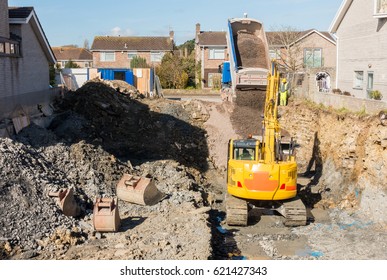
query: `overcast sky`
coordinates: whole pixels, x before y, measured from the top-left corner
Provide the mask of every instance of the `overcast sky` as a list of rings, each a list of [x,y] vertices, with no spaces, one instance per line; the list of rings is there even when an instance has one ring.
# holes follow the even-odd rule
[[[249,17],[259,20],[264,24],[266,31],[278,29],[282,26],[290,26],[297,29],[304,30],[313,28],[323,31],[327,31],[341,4],[342,0],[253,0],[134,0],[109,0],[105,1],[95,0],[8,0],[9,6],[33,6],[36,12],[51,46],[57,46],[73,44],[83,46],[86,38],[91,46],[94,36],[103,35],[142,36],[169,36],[169,31],[174,30],[176,44],[179,45],[195,37],[195,24],[200,22],[202,31],[226,31],[228,18],[243,17],[243,13],[247,13]]]

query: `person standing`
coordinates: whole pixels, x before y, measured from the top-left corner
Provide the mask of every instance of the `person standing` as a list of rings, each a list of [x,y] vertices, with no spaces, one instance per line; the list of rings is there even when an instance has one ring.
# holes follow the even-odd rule
[[[288,89],[289,86],[287,81],[286,78],[283,78],[281,83],[280,86],[280,106],[285,106],[287,105]]]

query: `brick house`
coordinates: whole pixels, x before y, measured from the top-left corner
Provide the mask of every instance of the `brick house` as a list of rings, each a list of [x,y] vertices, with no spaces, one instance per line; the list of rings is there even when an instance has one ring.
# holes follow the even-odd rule
[[[59,64],[61,68],[65,68],[66,63],[70,61],[70,60],[75,63],[81,68],[91,68],[93,64],[93,56],[91,52],[85,48],[67,47],[52,47],[52,49],[57,60],[58,65]]]
[[[197,63],[201,62],[201,77],[198,77],[197,82],[200,82],[202,88],[212,88],[215,86],[214,81],[215,77],[221,77],[220,68],[224,61],[228,61],[228,55],[226,37],[226,32],[200,31],[200,23],[196,24],[195,49],[195,59]]]
[[[314,29],[299,32],[291,31],[267,32],[267,38],[269,45],[269,53],[271,59],[276,59],[286,72],[288,68],[297,73],[297,77],[294,81],[300,87],[305,76],[309,76],[308,87],[316,87],[318,91],[322,91],[326,92],[330,91],[335,84],[336,70],[336,42],[334,37],[328,32],[318,31]]]
[[[49,101],[52,95],[50,90],[49,65],[57,62],[33,7],[8,7],[8,0],[0,0],[0,120],[6,118],[12,117],[16,114],[20,114],[20,110],[27,114],[31,114],[36,105]]]
[[[93,67],[98,68],[113,68],[130,69],[130,65],[131,59],[135,56],[144,57],[149,65],[154,66],[160,64],[161,60],[165,53],[172,52],[174,47],[174,33],[172,30],[169,37],[132,37],[110,36],[95,36],[91,49],[93,60]]]
[[[373,90],[379,90],[383,96],[382,100],[387,101],[387,0],[345,0],[340,7],[330,27],[330,31],[336,35],[338,44],[337,53],[337,80],[336,87],[343,91],[347,91],[352,95],[359,98],[370,98]]]

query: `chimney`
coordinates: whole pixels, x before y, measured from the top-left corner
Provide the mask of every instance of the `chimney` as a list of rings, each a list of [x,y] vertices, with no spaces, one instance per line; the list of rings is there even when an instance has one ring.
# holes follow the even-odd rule
[[[196,26],[196,34],[197,36],[200,32],[200,23],[197,23]]]
[[[174,31],[171,30],[169,33],[170,39],[171,40],[173,41],[174,39]]]
[[[8,0],[0,0],[0,37],[2,37],[9,38],[10,36],[9,26],[8,7]]]

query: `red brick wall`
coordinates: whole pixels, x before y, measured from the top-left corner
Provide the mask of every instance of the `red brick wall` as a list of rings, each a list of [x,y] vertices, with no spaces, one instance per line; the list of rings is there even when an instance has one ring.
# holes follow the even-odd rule
[[[101,56],[101,52],[93,51],[93,67],[98,68],[130,68],[130,61],[131,61],[128,57],[128,53],[119,51],[120,52],[115,52],[115,61],[107,62],[101,61],[100,56]],[[160,63],[156,62],[151,62],[150,59],[150,52],[137,52],[137,55],[146,59],[147,62],[149,66],[161,64]]]

